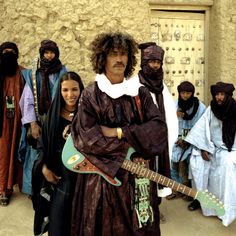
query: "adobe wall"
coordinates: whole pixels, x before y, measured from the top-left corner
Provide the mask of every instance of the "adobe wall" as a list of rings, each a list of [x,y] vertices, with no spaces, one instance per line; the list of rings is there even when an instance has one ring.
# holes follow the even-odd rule
[[[154,2],[167,5],[170,4],[182,5],[186,4],[195,5],[213,4],[210,10],[209,59],[208,69],[209,75],[209,84],[221,80],[229,82],[233,82],[236,72],[236,45],[235,41],[236,37],[236,1],[232,0],[144,0],[105,0],[101,1],[93,0],[41,0],[39,1],[27,0],[16,1],[12,0],[0,0],[0,42],[7,41],[13,41],[17,43],[20,51],[20,63],[25,66],[29,67],[33,58],[38,54],[39,45],[41,40],[48,38],[57,42],[60,49],[62,62],[71,70],[79,72],[86,84],[94,80],[94,75],[91,69],[89,58],[89,45],[97,33],[116,30],[124,31],[132,35],[139,42],[150,40],[150,31],[149,24],[150,8],[149,3]]]
[[[61,53],[61,61],[66,64],[69,69],[78,72],[86,83],[95,79],[91,70],[89,58],[89,44],[98,33],[109,31],[118,30],[126,32],[132,35],[139,42],[144,41],[149,39],[149,4],[147,0],[137,0],[133,1],[121,0],[105,0],[101,1],[93,0],[39,0],[41,1],[27,0],[18,1],[10,0],[0,0],[0,42],[7,41],[13,41],[18,45],[20,52],[20,62],[25,66],[30,66],[33,58],[38,55],[38,51],[41,40],[49,38],[57,42]]]
[[[209,83],[212,83],[216,81],[221,81],[233,83],[236,88],[236,1],[232,0],[214,0],[214,4],[211,10],[210,24],[209,55]]]

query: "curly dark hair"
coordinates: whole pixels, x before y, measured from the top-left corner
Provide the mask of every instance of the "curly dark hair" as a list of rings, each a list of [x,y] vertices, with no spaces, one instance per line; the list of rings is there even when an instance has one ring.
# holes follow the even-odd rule
[[[97,74],[105,73],[105,68],[106,58],[109,52],[115,48],[121,49],[128,53],[128,63],[125,70],[124,75],[126,77],[130,77],[132,74],[135,68],[134,68],[137,63],[137,60],[135,55],[138,51],[137,46],[137,44],[133,38],[133,37],[128,34],[117,32],[113,33],[103,33],[96,36],[96,37],[91,44],[91,49],[92,53],[91,57],[91,61],[93,69]]]

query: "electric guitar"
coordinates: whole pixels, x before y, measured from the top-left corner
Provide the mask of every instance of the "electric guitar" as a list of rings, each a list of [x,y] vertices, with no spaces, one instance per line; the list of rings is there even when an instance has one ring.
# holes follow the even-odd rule
[[[174,190],[183,194],[190,196],[199,201],[202,207],[214,209],[219,217],[225,214],[224,206],[214,195],[208,192],[208,190],[202,191],[198,191],[176,182],[147,168],[144,167],[129,160],[131,156],[135,151],[131,146],[128,150],[126,157],[121,167],[124,169],[155,182],[167,187],[169,187]],[[73,142],[72,137],[73,136],[69,135],[64,146],[62,153],[62,161],[65,166],[70,170],[79,173],[86,174],[90,173],[94,173],[98,174],[111,184],[115,186],[120,186],[122,183],[116,178],[112,178],[95,166],[82,154],[75,148]]]

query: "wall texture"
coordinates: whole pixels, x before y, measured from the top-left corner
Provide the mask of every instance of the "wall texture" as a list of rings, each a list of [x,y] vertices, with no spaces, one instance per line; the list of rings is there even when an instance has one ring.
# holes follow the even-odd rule
[[[67,65],[70,70],[74,70],[80,74],[85,81],[87,83],[93,79],[89,58],[89,44],[94,38],[96,34],[103,32],[117,30],[124,31],[131,34],[138,41],[149,40],[149,5],[147,0],[137,0],[133,1],[121,0],[105,0],[101,1],[93,0],[42,0],[38,1],[30,0],[22,0],[18,1],[10,0],[0,0],[0,42],[7,41],[13,41],[17,43],[20,51],[20,62],[25,66],[29,67],[33,58],[38,55],[38,51],[41,40],[48,38],[56,41],[60,49],[62,62]]]
[[[210,26],[209,59],[209,84],[219,81],[234,83],[236,88],[236,41],[236,0],[214,0],[214,4],[211,9]]]
[[[20,50],[20,63],[27,67],[30,67],[31,61],[38,53],[39,45],[41,40],[48,38],[57,42],[60,49],[62,62],[71,70],[79,72],[86,84],[94,78],[89,59],[89,45],[97,33],[116,30],[124,31],[131,34],[139,42],[150,40],[150,23],[149,19],[150,13],[149,2],[160,4],[191,5],[202,5],[214,2],[210,10],[210,30],[209,53],[209,85],[220,80],[232,82],[236,73],[236,45],[235,41],[236,37],[236,0],[118,0],[103,0],[99,1],[95,0],[43,0],[38,1],[28,0],[0,0],[0,42],[7,41],[12,41],[16,42]]]

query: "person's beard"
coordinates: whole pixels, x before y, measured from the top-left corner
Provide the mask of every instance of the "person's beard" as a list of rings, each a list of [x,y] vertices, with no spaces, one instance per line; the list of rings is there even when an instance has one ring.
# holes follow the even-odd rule
[[[0,57],[0,73],[4,76],[11,76],[15,75],[18,67],[17,56],[14,52],[4,52]]]

